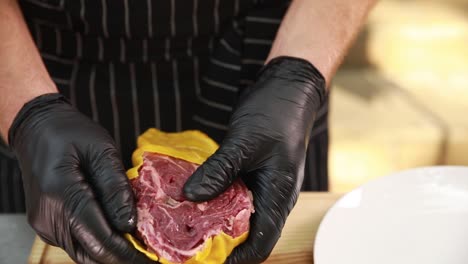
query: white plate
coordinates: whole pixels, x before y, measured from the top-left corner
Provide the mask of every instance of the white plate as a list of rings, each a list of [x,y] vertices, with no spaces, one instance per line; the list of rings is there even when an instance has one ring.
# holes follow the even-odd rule
[[[406,171],[378,179],[352,191],[339,200],[327,213],[320,226],[316,238],[314,249],[315,264],[461,264],[468,264],[468,167],[429,167]]]

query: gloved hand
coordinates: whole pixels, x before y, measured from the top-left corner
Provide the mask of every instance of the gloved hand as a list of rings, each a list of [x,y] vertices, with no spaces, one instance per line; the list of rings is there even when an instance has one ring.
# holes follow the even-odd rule
[[[49,244],[63,248],[73,260],[79,263],[154,263],[135,249],[122,237],[120,232],[132,232],[135,227],[136,213],[133,194],[117,150],[111,137],[105,130],[72,107],[61,94],[48,94],[36,98],[26,104],[17,115],[9,131],[9,142],[19,161],[24,184],[27,215],[29,223],[41,238]]]
[[[260,263],[268,257],[280,236],[287,217],[297,200],[303,179],[306,150],[315,115],[325,98],[325,81],[321,74],[306,60],[288,57],[278,57],[263,67],[255,84],[248,89],[241,99],[231,118],[228,133],[217,152],[196,170],[183,188],[187,198],[194,201],[202,201],[212,199],[229,187],[237,177],[241,177],[253,194],[255,213],[252,215],[250,233],[247,241],[234,250],[226,263]]]

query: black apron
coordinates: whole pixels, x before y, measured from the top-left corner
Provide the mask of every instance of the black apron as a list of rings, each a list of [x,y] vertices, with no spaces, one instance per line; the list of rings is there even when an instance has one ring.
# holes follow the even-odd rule
[[[125,166],[129,168],[137,136],[150,127],[156,127],[166,131],[179,131],[189,129],[199,129],[220,143],[228,129],[227,125],[238,96],[246,86],[254,82],[257,73],[267,56],[279,25],[288,5],[288,0],[156,0],[136,1],[124,0],[21,0],[20,4],[29,28],[50,75],[60,90],[80,111],[105,127],[114,138],[121,152]],[[328,185],[327,168],[328,128],[327,122],[328,102],[319,112],[309,144],[303,190],[326,190]],[[24,201],[19,169],[13,156],[4,146],[0,146],[0,212],[24,211]]]

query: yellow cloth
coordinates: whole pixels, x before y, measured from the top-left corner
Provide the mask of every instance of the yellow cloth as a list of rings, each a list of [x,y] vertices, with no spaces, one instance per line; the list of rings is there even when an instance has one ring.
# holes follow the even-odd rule
[[[166,133],[156,129],[151,128],[141,135],[138,139],[137,143],[138,147],[133,154],[132,159],[134,167],[127,171],[127,175],[129,179],[133,179],[139,176],[138,171],[143,162],[143,154],[146,152],[157,153],[177,158],[201,165],[205,160],[215,152],[218,146],[212,139],[202,132],[193,130],[176,133]],[[223,263],[235,247],[243,242],[247,239],[248,231],[241,235],[241,236],[234,238],[223,232],[206,240],[203,249],[184,263],[189,264],[216,264]],[[175,264],[166,259],[158,257],[155,253],[147,251],[145,246],[140,243],[136,238],[129,234],[124,235],[134,246],[138,250],[143,253],[151,259],[158,261],[164,264]]]

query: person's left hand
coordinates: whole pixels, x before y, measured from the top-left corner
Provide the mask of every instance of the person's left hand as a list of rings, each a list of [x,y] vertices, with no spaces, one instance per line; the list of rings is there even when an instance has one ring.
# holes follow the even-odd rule
[[[217,152],[198,168],[184,186],[184,191],[187,198],[193,201],[205,201],[215,197],[227,189],[237,177],[241,177],[252,192],[254,199],[255,213],[252,215],[250,233],[247,241],[234,250],[226,263],[258,263],[264,261],[269,255],[280,236],[287,217],[297,200],[303,179],[305,159],[309,136],[317,110],[325,100],[325,80],[318,70],[306,60],[288,57],[278,57],[270,62],[261,70],[257,82],[246,91],[231,119],[228,133]]]

